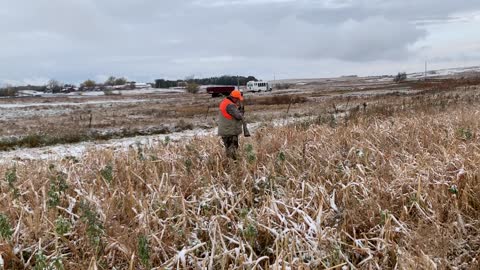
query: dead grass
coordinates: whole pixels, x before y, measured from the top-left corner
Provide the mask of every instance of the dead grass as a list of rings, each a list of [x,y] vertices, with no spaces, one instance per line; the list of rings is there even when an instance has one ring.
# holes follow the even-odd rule
[[[302,95],[277,95],[275,96],[264,96],[254,97],[247,99],[246,100],[246,105],[276,105],[289,104],[304,103],[308,101],[307,97],[306,97]]]
[[[471,76],[457,79],[451,78],[453,79],[429,79],[426,81],[416,81],[404,83],[404,84],[408,85],[414,89],[417,89],[433,91],[450,91],[460,87],[467,88],[471,86],[478,86],[480,83],[480,76]]]
[[[7,151],[19,148],[33,148],[40,147],[63,144],[70,144],[88,141],[97,141],[130,137],[163,134],[168,134],[174,132],[179,132],[187,130],[191,130],[194,128],[193,123],[180,119],[172,125],[162,125],[139,128],[135,127],[125,128],[121,128],[105,132],[98,129],[91,129],[78,127],[62,131],[54,129],[53,130],[45,129],[41,131],[35,131],[25,136],[17,137],[12,137],[0,139],[0,151]]]
[[[236,163],[225,160],[219,138],[213,137],[197,138],[181,143],[166,142],[150,148],[135,147],[123,154],[106,151],[92,151],[80,160],[68,159],[54,162],[32,161],[2,165],[0,171],[4,178],[0,185],[0,254],[7,269],[29,269],[42,266],[70,269],[239,269],[439,269],[478,269],[480,256],[480,204],[479,195],[480,131],[478,96],[451,98],[445,96],[404,99],[399,101],[392,97],[370,104],[365,111],[359,111],[344,118],[297,124],[276,128],[267,125],[256,131],[252,138],[241,140],[241,159]]]

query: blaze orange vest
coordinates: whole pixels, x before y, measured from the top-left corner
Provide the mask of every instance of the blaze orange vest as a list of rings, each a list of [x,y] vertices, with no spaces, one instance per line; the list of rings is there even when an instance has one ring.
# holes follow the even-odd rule
[[[227,111],[227,106],[231,105],[229,104],[234,104],[236,107],[236,104],[227,98],[226,98],[219,104],[220,111],[225,118],[229,120],[232,120],[233,118]]]

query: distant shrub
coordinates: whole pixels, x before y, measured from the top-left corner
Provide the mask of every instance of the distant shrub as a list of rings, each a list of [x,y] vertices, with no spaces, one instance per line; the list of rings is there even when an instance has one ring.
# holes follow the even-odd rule
[[[110,95],[114,95],[113,91],[109,89],[103,91],[104,95],[109,96]]]
[[[123,85],[127,84],[128,80],[126,78],[120,77],[122,78],[117,78],[113,76],[110,76],[105,82],[104,84],[107,85],[112,86],[117,85]]]
[[[397,83],[399,83],[405,81],[407,78],[407,74],[404,72],[399,72],[394,78],[394,82]]]
[[[92,88],[96,86],[96,82],[92,80],[89,79],[87,80],[81,84],[82,87],[87,88]]]
[[[195,83],[188,83],[186,87],[187,92],[190,93],[195,94],[199,92],[199,85]]]
[[[292,87],[292,84],[286,83],[278,83],[280,84],[276,84],[275,87],[275,88],[279,90],[288,89]]]
[[[56,80],[52,79],[50,80],[49,80],[46,86],[47,86],[47,90],[48,90],[53,93],[57,93],[61,92],[63,84]]]
[[[16,96],[17,92],[17,90],[10,88],[2,88],[4,89],[0,89],[0,96],[5,97],[9,97]]]
[[[105,89],[107,90],[103,90],[104,95],[107,96],[121,95],[122,94],[118,92],[114,92],[114,91],[110,89]]]

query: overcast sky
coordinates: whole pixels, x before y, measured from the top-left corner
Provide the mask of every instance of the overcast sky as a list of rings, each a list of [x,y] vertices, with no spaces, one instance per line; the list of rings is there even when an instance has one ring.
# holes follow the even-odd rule
[[[40,84],[52,78],[65,82],[78,83],[88,78],[103,82],[109,75],[124,76],[135,81],[152,81],[157,78],[182,79],[188,76],[207,77],[225,74],[236,75],[252,75],[266,80],[288,78],[327,77],[352,74],[365,75],[393,74],[402,71],[410,72],[421,71],[427,59],[431,68],[460,67],[480,64],[480,0],[256,0],[0,0],[0,84]]]

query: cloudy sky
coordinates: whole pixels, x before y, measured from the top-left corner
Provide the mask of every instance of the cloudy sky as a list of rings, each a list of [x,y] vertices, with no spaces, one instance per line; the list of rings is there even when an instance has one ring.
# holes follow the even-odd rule
[[[266,80],[284,78],[326,77],[355,74],[364,75],[393,74],[399,71],[413,72],[422,70],[426,59],[432,69],[438,68],[480,65],[480,1],[474,0],[241,0],[0,0],[0,84],[40,84],[52,78],[65,82],[78,83],[88,78],[102,81],[109,75],[124,76],[137,81],[151,81],[157,78],[182,79],[187,76],[206,77],[227,74],[252,75]]]

